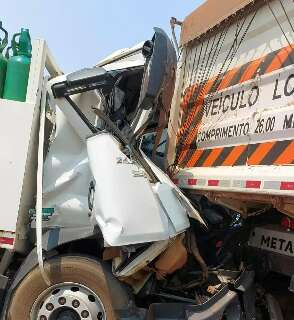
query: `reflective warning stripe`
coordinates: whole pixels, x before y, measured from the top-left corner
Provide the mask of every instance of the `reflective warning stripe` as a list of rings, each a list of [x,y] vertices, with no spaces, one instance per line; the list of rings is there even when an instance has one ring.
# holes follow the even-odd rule
[[[218,186],[219,184],[219,180],[208,180],[208,186]]]
[[[249,65],[244,72],[240,79],[240,83],[242,83],[244,82],[252,79],[255,78],[258,71],[258,69],[263,62],[264,60],[263,56],[262,58],[256,60],[249,64]]]
[[[228,155],[220,165],[227,166],[231,166],[235,165],[237,161],[240,157],[240,155],[246,152],[247,145],[240,145],[233,148],[229,148],[231,149],[229,154]]]
[[[15,236],[16,238],[15,232],[9,231],[0,231],[0,248],[8,249],[12,249],[14,248],[15,240]]]
[[[198,160],[202,154],[204,150],[199,149],[197,150],[196,151],[190,159],[187,164],[187,167],[193,167]]]
[[[210,167],[216,160],[222,152],[224,148],[215,148],[217,149],[213,149],[209,155],[203,163],[202,167]]]
[[[14,240],[14,238],[6,237],[0,237],[0,246],[3,245],[11,245],[11,247],[14,243],[15,238]]]
[[[294,181],[270,181],[264,180],[266,181],[258,180],[239,180],[217,179],[209,179],[198,177],[200,178],[186,178],[182,176],[181,178],[177,179],[177,185],[182,188],[198,188],[203,189],[218,188],[222,188],[226,189],[231,187],[237,189],[246,189],[263,190],[261,189],[267,190],[294,191]]]
[[[197,149],[190,158],[186,165],[187,168],[196,167],[210,167],[227,166],[258,165],[285,165],[294,163],[294,140],[285,140],[281,141],[275,141],[256,144],[244,145],[211,149]]]
[[[294,182],[281,182],[280,189],[281,190],[294,190]]]
[[[186,90],[187,95],[182,98],[181,108],[185,111],[186,115],[177,135],[177,140],[181,142],[181,144],[177,152],[178,163],[182,168],[195,161],[190,161],[198,150],[193,149],[191,145],[195,140],[201,123],[203,108],[204,96],[209,94],[255,78],[257,74],[260,76],[290,65],[294,63],[294,51],[292,46],[287,46],[263,57],[250,62],[238,68],[231,69],[227,73],[220,76],[221,81],[215,85],[215,79],[217,78],[210,79],[204,84],[200,94],[197,94],[197,88],[202,85],[194,85]],[[182,140],[182,135],[186,135],[183,142]],[[193,150],[193,153],[189,152],[189,149]],[[187,108],[190,104],[191,108]]]
[[[202,116],[204,97],[209,93],[212,86],[214,84],[215,78],[212,78],[205,83],[197,96],[197,99],[192,103],[192,107],[191,111],[187,113],[188,115],[183,126],[179,129],[178,138],[182,134],[194,123],[195,123],[195,125],[192,130],[194,132],[198,132],[198,130]],[[184,145],[189,145],[193,142],[194,138],[194,134],[189,137],[187,137],[186,142],[185,140]],[[185,157],[187,153],[188,149],[184,149],[179,159],[179,163],[181,163]],[[202,85],[201,84],[199,86],[195,87],[192,96],[192,98],[197,91],[198,87]]]
[[[274,164],[280,164],[278,165],[285,164],[291,164],[294,160],[294,139],[282,152],[274,162]]]
[[[291,144],[292,140],[283,140],[285,141],[280,141],[276,143],[275,144],[267,154],[263,158],[261,164],[264,165],[268,165],[273,164],[273,159],[277,159],[283,152],[285,150],[287,150],[288,146]],[[284,163],[279,163],[282,164]],[[285,162],[284,164],[286,164]]]
[[[265,157],[273,147],[276,142],[267,142],[259,145],[258,146],[255,150],[250,156],[247,161],[247,164],[250,165],[260,164]]]
[[[188,179],[188,185],[192,186],[197,184],[197,179]]]
[[[234,83],[233,80],[238,72],[240,70],[236,68],[227,72],[227,73],[223,78],[218,87],[218,90],[222,90],[226,88],[231,86],[231,83]]]
[[[277,53],[273,59],[272,63],[270,64],[265,73],[269,73],[281,68],[282,67],[283,67],[285,60],[286,62],[289,55],[290,55],[293,49],[292,47],[288,46],[286,47],[285,47],[280,50]]]
[[[251,188],[252,190],[252,188],[256,189],[260,189],[261,185],[261,181],[257,181],[247,180],[245,186],[247,188]]]

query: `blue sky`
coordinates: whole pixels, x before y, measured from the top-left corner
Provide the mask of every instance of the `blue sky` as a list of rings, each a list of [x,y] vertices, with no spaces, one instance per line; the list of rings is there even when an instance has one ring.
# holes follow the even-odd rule
[[[16,33],[21,27],[29,27],[32,38],[43,38],[47,41],[56,60],[62,69],[66,72],[72,71],[87,66],[91,66],[110,53],[123,47],[128,47],[152,37],[152,26],[158,26],[170,32],[169,22],[170,16],[175,16],[179,19],[182,19],[199,5],[203,0],[150,0],[146,1],[136,0],[33,0],[10,0],[1,2],[1,13],[0,18],[3,22],[3,26],[7,28],[10,34]]]

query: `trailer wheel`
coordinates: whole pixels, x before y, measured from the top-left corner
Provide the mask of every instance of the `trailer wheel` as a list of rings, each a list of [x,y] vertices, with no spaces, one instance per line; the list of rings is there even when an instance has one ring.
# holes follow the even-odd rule
[[[110,275],[98,262],[89,258],[81,257],[69,257],[65,256],[50,260],[45,263],[45,269],[51,282],[50,286],[46,285],[37,266],[24,279],[17,288],[11,300],[8,312],[8,320],[15,320],[25,319],[38,320],[46,320],[89,319],[101,320],[105,319],[110,320],[115,319],[113,305],[110,291],[114,289],[109,287],[115,286],[114,282],[110,285],[106,279],[109,279]]]

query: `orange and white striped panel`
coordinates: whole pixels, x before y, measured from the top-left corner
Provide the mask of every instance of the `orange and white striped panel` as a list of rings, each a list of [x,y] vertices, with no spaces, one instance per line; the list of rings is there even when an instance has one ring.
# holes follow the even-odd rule
[[[246,144],[242,143],[234,143],[229,146],[216,146],[209,148],[200,147],[196,141],[203,121],[205,110],[204,102],[207,95],[219,92],[223,90],[263,76],[278,72],[280,70],[294,66],[294,47],[287,46],[279,50],[272,52],[265,56],[250,62],[238,68],[232,69],[220,76],[216,84],[215,78],[210,79],[205,83],[199,86],[193,85],[185,91],[185,94],[182,100],[181,107],[184,113],[182,124],[178,132],[177,139],[178,143],[177,148],[177,163],[182,167],[204,167],[250,165],[275,164],[283,165],[293,163],[294,144],[290,137],[284,139],[272,137],[256,143],[250,141]],[[288,85],[290,88],[293,81],[290,74]],[[217,126],[217,122],[212,121],[211,126]],[[260,133],[257,126],[257,134]],[[277,92],[273,93],[278,96]]]

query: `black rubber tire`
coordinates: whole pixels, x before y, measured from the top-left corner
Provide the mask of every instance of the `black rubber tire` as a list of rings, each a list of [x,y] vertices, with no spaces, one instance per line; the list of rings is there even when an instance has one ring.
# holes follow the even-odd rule
[[[52,285],[64,282],[72,282],[81,284],[87,287],[97,294],[104,306],[106,313],[107,320],[111,320],[116,319],[113,307],[112,299],[110,292],[114,290],[109,288],[113,285],[105,280],[112,276],[102,267],[100,263],[90,258],[73,256],[66,256],[55,258],[46,262],[44,266]],[[39,295],[48,288],[41,275],[39,268],[35,267],[24,279],[17,288],[12,297],[8,311],[8,320],[29,320],[32,306]]]

